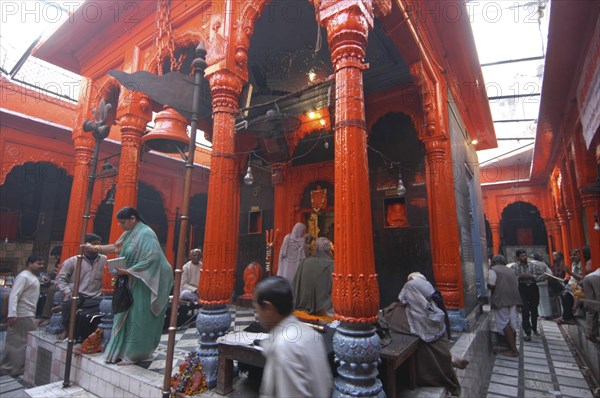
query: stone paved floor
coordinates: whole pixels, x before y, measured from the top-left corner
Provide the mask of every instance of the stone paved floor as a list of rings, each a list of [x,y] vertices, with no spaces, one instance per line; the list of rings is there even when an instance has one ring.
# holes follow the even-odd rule
[[[3,398],[25,398],[26,396],[24,392],[25,386],[20,377],[16,378],[6,375],[2,375],[4,376],[0,376],[0,396]]]
[[[517,342],[520,352],[520,356],[514,358],[498,355],[495,359],[492,376],[487,389],[482,395],[488,398],[504,398],[508,397],[525,398],[542,397],[565,398],[593,398],[594,396],[588,384],[559,327],[555,322],[542,320],[538,326],[540,336],[532,336],[532,341],[523,341],[522,332]]]

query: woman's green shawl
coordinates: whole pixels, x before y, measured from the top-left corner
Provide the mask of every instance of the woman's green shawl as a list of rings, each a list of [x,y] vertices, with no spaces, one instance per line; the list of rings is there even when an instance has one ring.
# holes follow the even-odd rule
[[[140,280],[148,287],[151,292],[150,309],[155,316],[158,316],[166,306],[169,300],[169,294],[173,285],[173,270],[164,255],[161,247],[154,231],[146,224],[139,222],[133,229],[124,233],[119,240],[123,240],[123,245],[119,256],[125,257],[125,261],[127,265],[127,271],[134,277]]]
[[[105,360],[110,363],[114,363],[120,359],[129,362],[139,362],[149,357],[156,348],[159,343],[170,293],[173,283],[173,272],[163,253],[156,236],[150,227],[140,222],[131,230],[124,233],[117,241],[117,245],[122,247],[120,255],[124,257],[129,274],[130,288],[133,298],[133,304],[127,311],[115,314],[111,339],[105,351]]]

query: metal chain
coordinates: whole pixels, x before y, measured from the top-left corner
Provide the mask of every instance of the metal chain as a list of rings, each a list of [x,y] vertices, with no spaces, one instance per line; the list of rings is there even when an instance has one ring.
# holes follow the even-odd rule
[[[157,74],[162,76],[162,63],[161,61],[165,52],[165,46],[170,57],[171,71],[178,71],[185,57],[183,55],[176,59],[175,54],[175,46],[172,33],[172,28],[170,16],[170,6],[171,0],[159,0],[157,10],[156,27],[157,33],[155,42],[157,49],[156,59],[157,63]]]

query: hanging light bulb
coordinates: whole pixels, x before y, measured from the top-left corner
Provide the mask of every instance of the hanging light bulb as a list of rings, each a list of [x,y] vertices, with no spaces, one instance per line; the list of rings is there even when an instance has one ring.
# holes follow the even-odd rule
[[[329,144],[327,140],[325,140],[324,144],[324,148],[327,149],[329,148]]]
[[[600,227],[599,223],[598,214],[596,213],[595,212],[594,217],[595,223],[593,228],[597,231],[600,231]]]
[[[252,185],[254,181],[254,179],[251,166],[248,163],[247,171],[245,175],[243,180],[246,185]]]
[[[402,177],[401,170],[399,173],[398,185],[397,188],[397,192],[396,192],[398,196],[405,196],[406,192],[406,189],[403,182]]]

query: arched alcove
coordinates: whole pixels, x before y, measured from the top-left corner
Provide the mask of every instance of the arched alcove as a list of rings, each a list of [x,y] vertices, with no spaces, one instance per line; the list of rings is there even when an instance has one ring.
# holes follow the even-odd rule
[[[547,236],[545,224],[538,208],[527,202],[518,201],[507,206],[502,212],[501,225],[501,249],[510,246],[542,246],[547,247]]]
[[[140,181],[138,182],[137,205],[137,209],[146,222],[155,232],[161,245],[166,245],[167,240],[168,224],[162,196],[155,188],[150,185]],[[99,206],[94,221],[94,231],[103,238],[103,242],[107,242],[110,235],[112,218],[115,210],[113,204],[106,203],[110,193],[107,193],[102,202]]]
[[[102,243],[106,244],[109,243],[110,232],[113,213],[114,207],[113,203],[107,203],[109,196],[113,201],[115,197],[111,195],[111,192],[107,192],[101,203],[99,205],[96,211],[96,215],[94,219],[94,232],[102,237]]]
[[[163,199],[159,192],[155,188],[141,181],[138,183],[137,206],[138,210],[147,223],[155,232],[161,245],[165,246],[167,239],[167,232],[168,224]]]
[[[16,243],[18,246],[12,255],[4,254],[0,264],[0,272],[14,272],[13,268],[21,265],[25,257],[32,253],[41,254],[47,261],[51,245],[62,242],[65,228],[69,199],[72,183],[72,177],[68,175],[67,171],[49,162],[28,162],[22,165],[15,166],[7,176],[5,182],[0,188],[0,238],[9,243]]]

